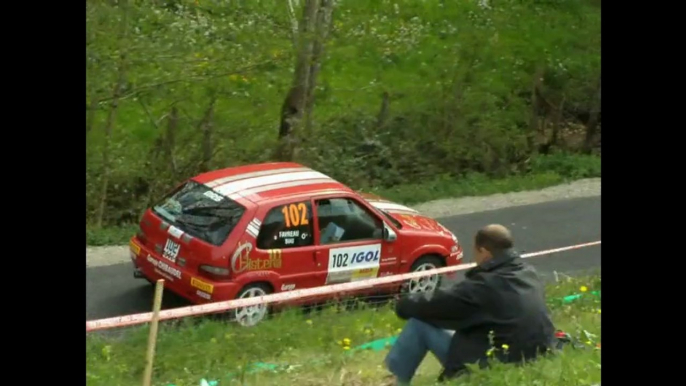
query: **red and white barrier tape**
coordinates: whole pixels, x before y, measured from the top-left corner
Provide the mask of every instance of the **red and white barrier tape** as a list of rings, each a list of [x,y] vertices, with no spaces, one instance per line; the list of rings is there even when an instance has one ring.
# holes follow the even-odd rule
[[[225,311],[233,309],[262,304],[268,304],[321,295],[359,290],[382,284],[387,284],[438,274],[442,274],[464,270],[475,267],[475,263],[470,263],[436,269],[383,277],[354,282],[337,284],[284,292],[257,297],[245,298],[177,308],[160,311],[158,320],[165,320]],[[152,312],[126,315],[96,320],[86,321],[86,332],[128,326],[150,322],[152,317]],[[520,257],[528,258],[552,254],[601,244],[600,240],[571,246],[524,254]]]

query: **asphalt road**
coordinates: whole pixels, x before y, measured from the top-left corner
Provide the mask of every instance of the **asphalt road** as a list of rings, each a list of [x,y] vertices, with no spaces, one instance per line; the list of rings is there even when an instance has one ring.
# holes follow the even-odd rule
[[[508,226],[512,231],[516,240],[516,248],[522,253],[545,250],[600,240],[600,197],[591,197],[508,208],[443,218],[438,220],[455,233],[465,249],[465,258],[470,261],[472,246],[472,235],[478,228],[491,223],[498,223]],[[86,320],[150,311],[152,303],[153,289],[145,280],[133,278],[131,263],[126,263],[88,268],[86,272]],[[549,279],[553,277],[553,272],[571,275],[600,269],[600,245],[540,257],[534,257],[529,260],[543,276]],[[186,301],[166,291],[162,308],[171,308],[189,305]]]

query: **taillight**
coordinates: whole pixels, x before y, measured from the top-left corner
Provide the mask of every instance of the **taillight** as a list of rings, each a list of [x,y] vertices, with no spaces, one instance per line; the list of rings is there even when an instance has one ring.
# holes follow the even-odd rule
[[[230,273],[229,269],[228,268],[212,266],[208,265],[200,265],[199,268],[200,270],[205,272],[213,276],[224,278],[228,277]]]

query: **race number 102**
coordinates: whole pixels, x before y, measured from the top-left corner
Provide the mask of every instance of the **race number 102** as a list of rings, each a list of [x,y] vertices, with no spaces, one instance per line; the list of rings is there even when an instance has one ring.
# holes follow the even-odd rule
[[[281,210],[284,217],[286,228],[295,227],[302,225],[309,225],[307,207],[304,203],[294,204],[284,205]]]

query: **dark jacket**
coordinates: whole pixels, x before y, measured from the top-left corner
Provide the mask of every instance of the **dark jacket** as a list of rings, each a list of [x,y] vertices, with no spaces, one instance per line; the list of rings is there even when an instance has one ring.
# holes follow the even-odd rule
[[[485,365],[489,348],[496,347],[492,354],[502,362],[519,362],[535,358],[537,354],[553,348],[555,330],[546,306],[543,285],[533,267],[524,263],[516,252],[509,250],[485,263],[466,272],[466,279],[449,288],[436,290],[431,294],[413,294],[399,301],[396,308],[397,316],[403,319],[415,318],[443,329],[455,330],[450,346],[446,364],[440,379],[451,378],[466,370],[465,364],[476,363]],[[502,348],[503,344],[509,346],[507,350]]]

